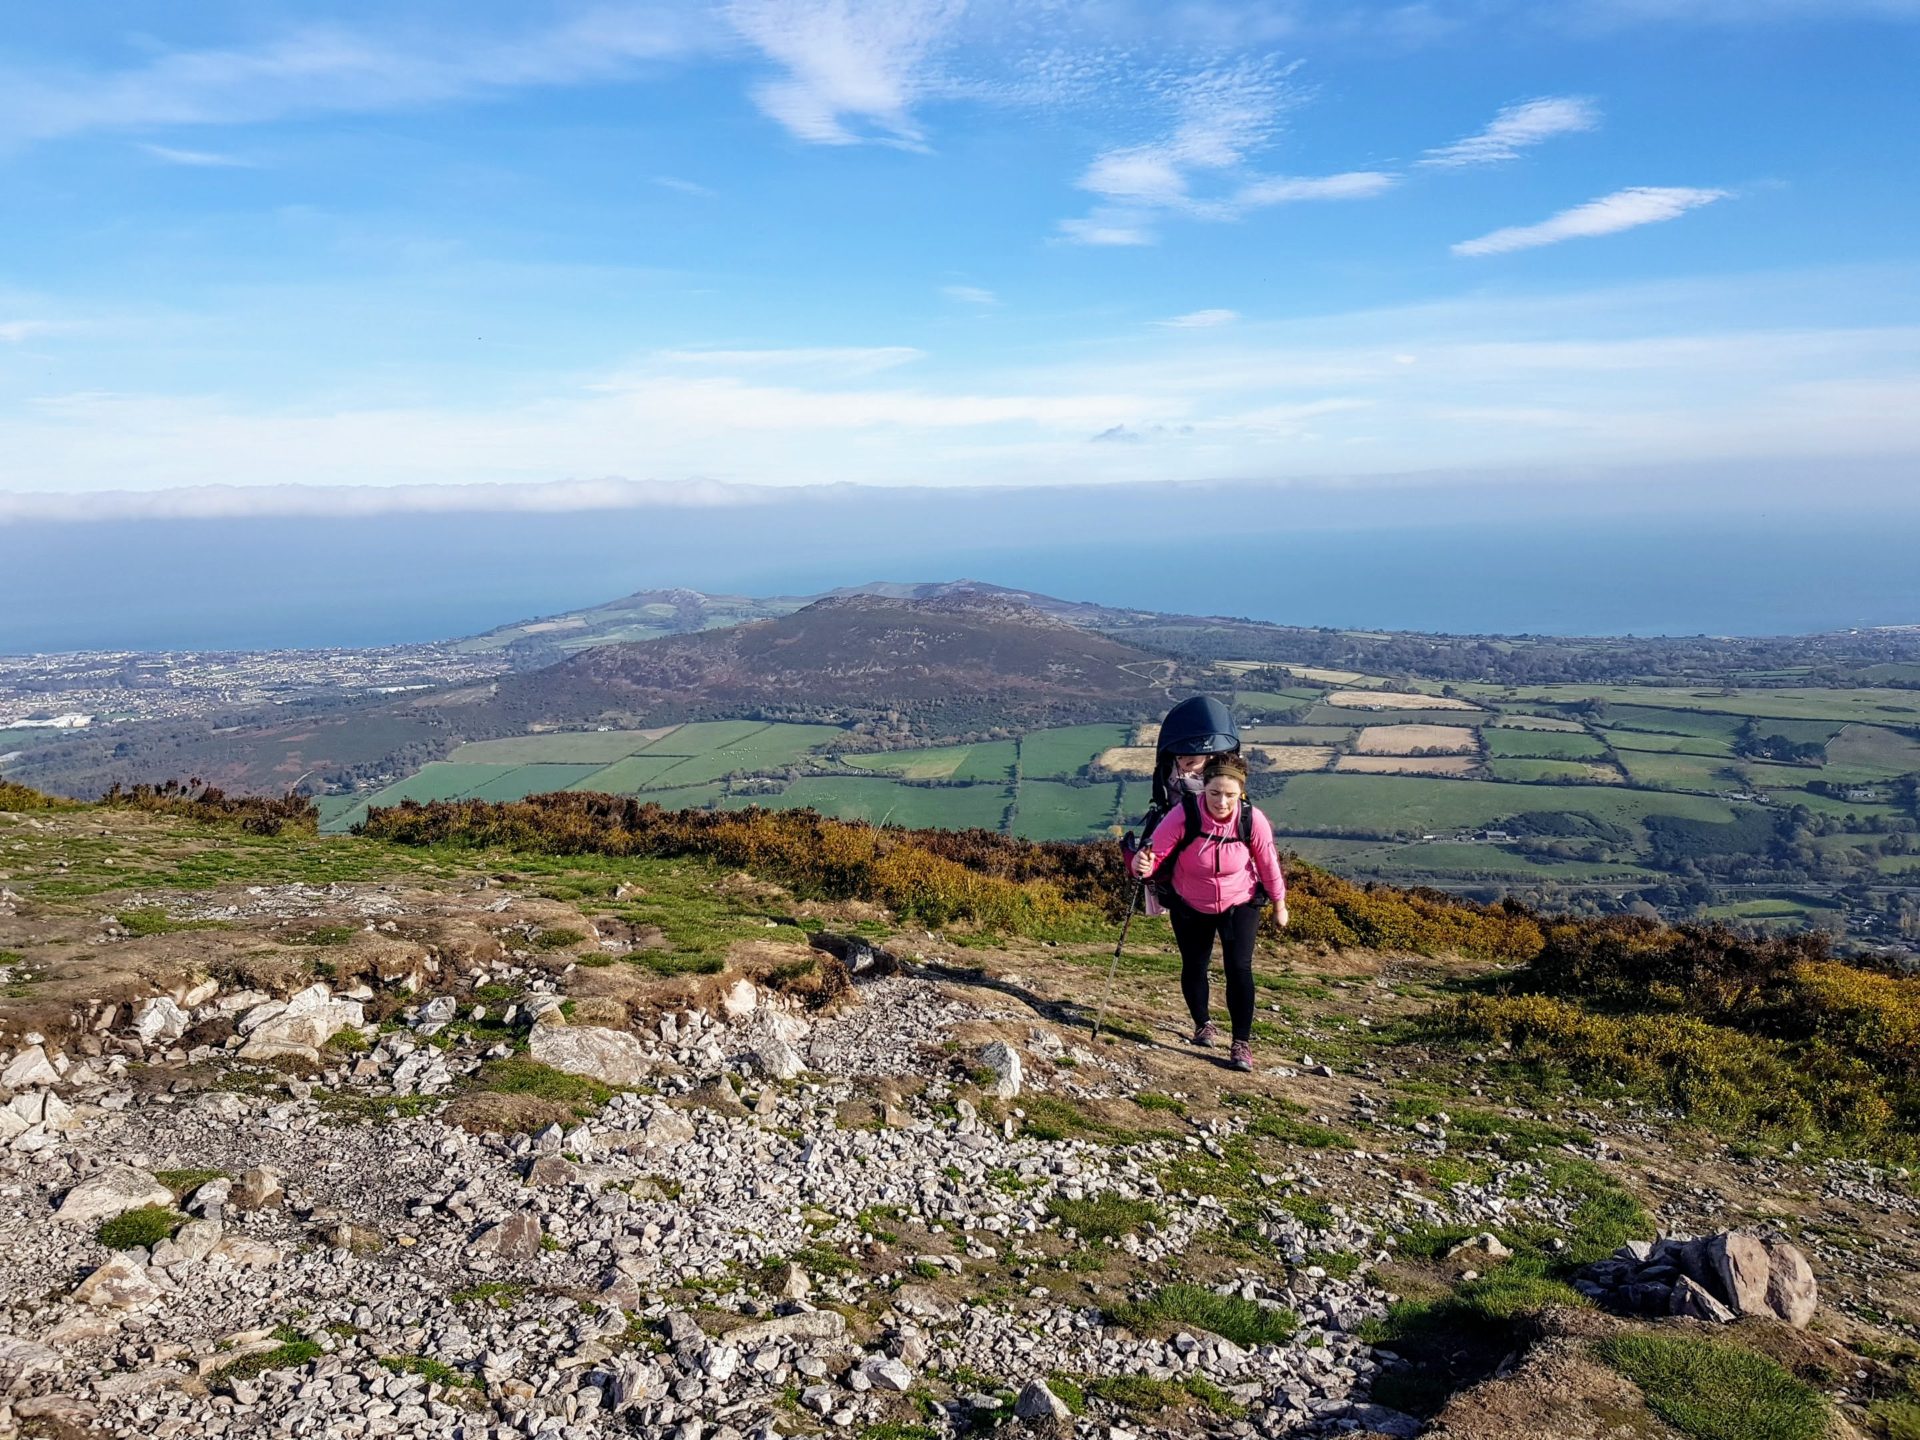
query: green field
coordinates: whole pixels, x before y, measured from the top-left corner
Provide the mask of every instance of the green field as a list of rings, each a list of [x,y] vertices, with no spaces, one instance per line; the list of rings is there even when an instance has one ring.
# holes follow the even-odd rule
[[[916,828],[1000,828],[1011,797],[1010,789],[986,785],[935,787],[909,785],[883,778],[804,777],[791,783],[780,796],[732,796],[721,802],[723,808],[734,809],[755,805],[771,808],[811,808],[829,816]]]
[[[1456,726],[1470,726],[1480,724],[1487,718],[1485,712],[1477,710],[1360,710],[1317,704],[1300,718],[1305,725],[1348,727],[1399,724],[1422,724]]]
[[[594,763],[605,765],[644,750],[656,743],[652,735],[637,731],[608,731],[604,732],[566,732],[521,736],[473,742],[459,746],[448,758],[453,763],[521,765],[539,763]]]
[[[1288,744],[1340,744],[1352,739],[1355,732],[1352,727],[1343,726],[1293,725],[1263,725],[1246,727],[1241,731],[1243,743]]]
[[[1305,774],[1292,778],[1280,795],[1259,802],[1279,830],[1336,833],[1388,834],[1410,832],[1440,832],[1486,826],[1521,813],[1548,811],[1583,813],[1615,824],[1633,825],[1648,814],[1666,814],[1713,823],[1730,823],[1735,811],[1726,802],[1713,798],[1598,785],[1574,787],[1525,786],[1501,782],[1370,775]]]
[[[1488,755],[1497,758],[1527,757],[1565,759],[1600,758],[1606,754],[1606,747],[1596,738],[1586,733],[1559,731],[1540,731],[1488,727],[1481,732]]]
[[[1127,745],[1131,731],[1130,727],[1118,725],[1082,725],[1037,731],[1024,736],[1019,743],[1019,761],[1022,779],[1064,778],[1083,772],[1093,758],[1111,747]]]
[[[1114,822],[1117,785],[1109,783],[1077,787],[1053,781],[1023,781],[1020,787],[1014,833],[1024,838],[1040,840],[1073,840],[1104,832]]]
[[[1654,753],[1684,753],[1729,758],[1733,757],[1732,744],[1725,738],[1668,734],[1643,731],[1604,729],[1597,732],[1616,752],[1627,751]]]
[[[1613,765],[1581,761],[1529,758],[1502,758],[1487,761],[1487,769],[1496,779],[1527,783],[1562,781],[1602,784],[1619,783],[1620,773]]]
[[[471,788],[454,798],[496,801],[520,800],[528,795],[546,793],[574,788],[578,782],[598,771],[601,767],[590,764],[532,764],[516,767],[499,776]]]
[[[648,789],[662,774],[683,762],[683,756],[639,754],[620,760],[591,772],[569,788],[576,790],[617,794],[636,794]]]
[[[1011,779],[1016,747],[1015,741],[998,741],[979,744],[864,754],[842,754],[842,763],[853,768],[914,779],[942,779],[1001,782]]]
[[[704,784],[737,773],[752,774],[781,769],[845,733],[837,727],[787,724],[755,724],[744,733],[722,733],[717,722],[711,732],[682,739],[686,732],[703,730],[702,726],[687,726],[647,752],[649,757],[705,741],[702,750],[686,749],[687,759],[660,773],[650,788]]]
[[[1612,707],[1704,713],[1728,717],[1752,717],[1794,720],[1824,720],[1920,724],[1920,694],[1883,689],[1788,688],[1732,691],[1715,688],[1691,689],[1676,687],[1607,685],[1524,687],[1498,695],[1512,700],[1569,705],[1595,699],[1606,701],[1613,724]],[[1480,691],[1489,687],[1463,687]]]
[[[1658,788],[1718,791],[1738,788],[1739,782],[1726,772],[1731,762],[1727,758],[1683,753],[1663,753],[1623,750],[1615,753],[1634,784]]]
[[[1881,769],[1890,774],[1920,773],[1920,742],[1898,732],[1874,726],[1848,725],[1827,743],[1826,751],[1829,762],[1852,767]]]
[[[1362,874],[1420,876],[1455,882],[1486,879],[1512,883],[1589,883],[1598,881],[1645,882],[1655,873],[1633,864],[1551,860],[1527,856],[1497,845],[1441,842],[1411,843],[1301,837],[1282,841],[1282,848],[1344,874]]]

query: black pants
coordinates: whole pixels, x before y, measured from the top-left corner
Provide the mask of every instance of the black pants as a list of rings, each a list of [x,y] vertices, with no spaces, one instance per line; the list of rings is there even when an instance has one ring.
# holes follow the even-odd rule
[[[1234,1040],[1250,1040],[1255,1007],[1252,962],[1262,907],[1250,902],[1217,914],[1198,911],[1176,896],[1169,907],[1169,916],[1182,960],[1181,989],[1197,1029],[1210,1017],[1210,966],[1215,937],[1220,939],[1226,975],[1227,1002]]]

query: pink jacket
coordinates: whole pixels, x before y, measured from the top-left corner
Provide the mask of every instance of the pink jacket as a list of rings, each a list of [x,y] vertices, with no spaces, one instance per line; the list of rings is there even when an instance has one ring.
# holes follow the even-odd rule
[[[1256,806],[1251,813],[1251,846],[1240,844],[1238,805],[1226,821],[1214,821],[1203,797],[1198,797],[1202,833],[1188,844],[1176,861],[1171,883],[1176,894],[1193,909],[1214,915],[1252,900],[1257,876],[1274,902],[1285,900],[1285,883],[1268,818]],[[1158,870],[1185,832],[1184,807],[1177,804],[1159,823],[1148,841]]]

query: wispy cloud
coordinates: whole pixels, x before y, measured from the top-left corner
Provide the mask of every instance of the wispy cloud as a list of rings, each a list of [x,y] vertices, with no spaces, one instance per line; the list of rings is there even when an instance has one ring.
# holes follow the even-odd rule
[[[1069,243],[1093,246],[1123,247],[1153,245],[1157,237],[1149,227],[1146,217],[1135,212],[1120,212],[1097,210],[1092,216],[1063,219],[1058,226],[1059,238]]]
[[[718,193],[710,187],[678,177],[663,175],[651,176],[654,185],[680,193],[703,198],[712,198]]]
[[[1460,167],[1504,162],[1518,158],[1522,151],[1555,136],[1592,130],[1599,124],[1599,110],[1590,100],[1574,97],[1544,97],[1504,108],[1483,131],[1428,151],[1420,163],[1427,166]]]
[[[51,334],[63,328],[54,322],[35,320],[0,321],[0,343],[16,344],[41,335]]]
[[[753,349],[693,349],[660,351],[651,356],[649,369],[680,368],[709,372],[718,370],[763,371],[796,370],[815,375],[828,374],[851,376],[875,374],[926,358],[924,351],[903,345],[872,347],[800,347]],[[619,388],[630,382],[618,378],[606,388]]]
[[[141,143],[138,148],[150,156],[171,165],[195,168],[258,168],[258,162],[234,156],[212,152],[177,148],[149,143]]]
[[[1164,328],[1186,329],[1215,328],[1232,324],[1240,318],[1239,312],[1221,307],[1200,310],[1152,323]]]
[[[927,87],[927,67],[935,51],[964,8],[964,0],[732,0],[723,11],[737,33],[786,71],[785,78],[761,83],[752,94],[762,110],[804,142],[841,145],[874,141],[920,147],[924,139],[911,110]]]
[[[1072,243],[1095,245],[1147,245],[1156,242],[1156,223],[1168,215],[1213,222],[1234,221],[1264,207],[1309,200],[1358,199],[1382,193],[1396,182],[1391,174],[1369,171],[1312,177],[1249,174],[1246,162],[1271,142],[1293,97],[1286,70],[1264,62],[1217,69],[1173,83],[1163,79],[1156,88],[1169,91],[1176,114],[1171,131],[1154,141],[1112,149],[1097,155],[1076,183],[1102,200],[1089,215],[1061,220],[1057,237]]]
[[[317,26],[301,28],[254,47],[166,51],[144,65],[111,73],[61,72],[47,66],[0,70],[0,143],[51,139],[96,131],[148,127],[251,123],[312,114],[377,112],[524,88],[620,78],[642,61],[688,53],[701,43],[702,22],[682,8],[610,5],[579,11],[559,23],[505,34],[470,28],[381,32]]]
[[[998,296],[991,290],[971,285],[952,284],[941,287],[941,293],[948,299],[960,304],[984,308],[998,307],[1001,303]]]
[[[1677,218],[1689,211],[1728,197],[1727,190],[1679,187],[1636,187],[1622,190],[1559,213],[1542,222],[1529,226],[1509,227],[1451,246],[1453,254],[1464,256],[1494,255],[1554,244],[1569,239],[1601,236]]]

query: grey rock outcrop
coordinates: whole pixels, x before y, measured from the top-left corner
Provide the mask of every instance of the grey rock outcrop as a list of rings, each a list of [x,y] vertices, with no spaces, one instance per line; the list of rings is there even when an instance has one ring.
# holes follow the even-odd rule
[[[70,1189],[55,1214],[57,1220],[78,1225],[94,1224],[144,1206],[171,1204],[174,1198],[171,1190],[145,1171],[124,1164],[112,1164]]]
[[[529,1054],[534,1060],[551,1068],[618,1086],[631,1086],[645,1083],[656,1067],[643,1043],[626,1032],[590,1026],[573,1026],[542,1023],[534,1026],[529,1036]]]

